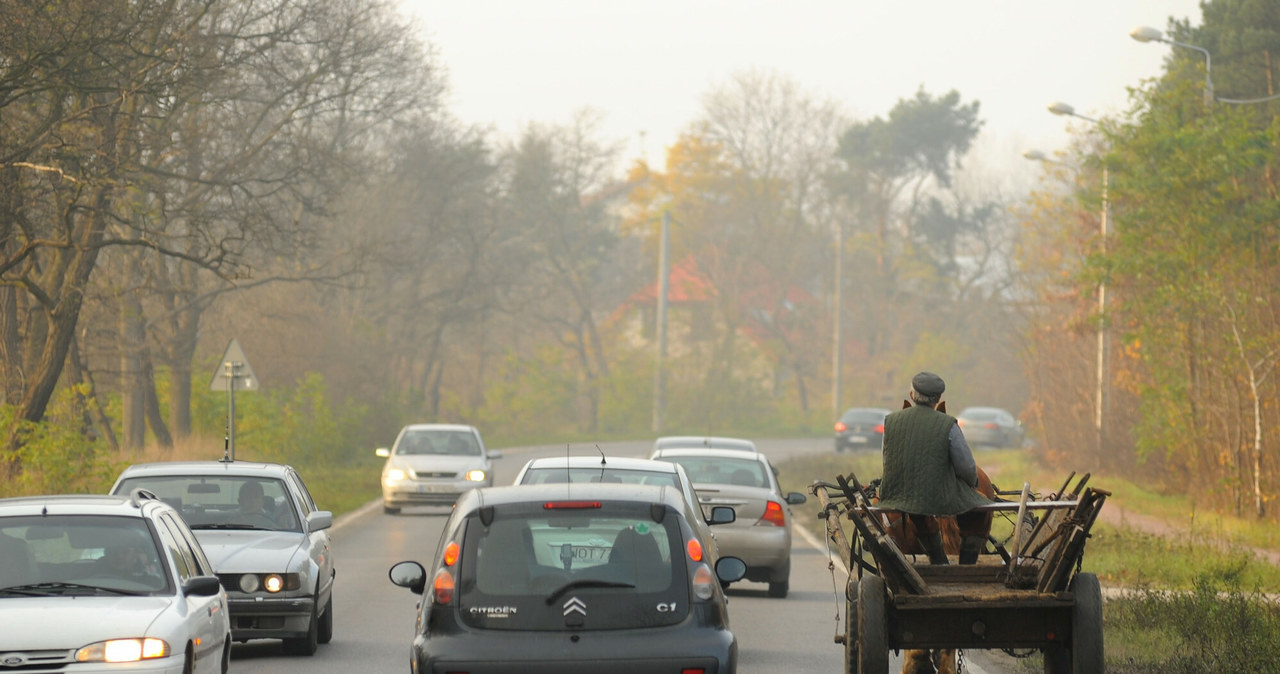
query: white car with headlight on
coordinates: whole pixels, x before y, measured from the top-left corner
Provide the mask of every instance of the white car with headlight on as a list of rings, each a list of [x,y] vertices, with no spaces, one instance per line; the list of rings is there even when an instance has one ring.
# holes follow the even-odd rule
[[[122,472],[111,492],[123,494],[142,487],[178,508],[211,561],[227,593],[233,638],[237,641],[268,638],[282,640],[286,654],[313,655],[319,644],[329,643],[333,635],[333,592],[335,572],[330,533],[332,512],[319,510],[296,470],[288,465],[225,460],[221,461],[149,463],[130,466]]]
[[[126,496],[88,495],[35,496],[0,500],[0,671],[100,673],[112,672],[225,673],[229,669],[231,640],[226,594],[195,537],[175,510],[145,491]]]
[[[417,505],[452,505],[461,494],[469,489],[493,486],[493,471],[491,460],[501,458],[501,452],[487,450],[479,432],[474,426],[455,424],[416,424],[403,427],[391,448],[376,449],[377,456],[386,458],[381,477],[384,511],[389,514],[398,513],[402,507]]]

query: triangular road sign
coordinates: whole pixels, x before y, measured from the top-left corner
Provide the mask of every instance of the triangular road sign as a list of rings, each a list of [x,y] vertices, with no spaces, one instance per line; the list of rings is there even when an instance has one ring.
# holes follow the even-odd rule
[[[228,345],[221,359],[210,383],[210,390],[217,391],[229,391],[231,383],[234,379],[236,391],[253,390],[258,389],[258,382],[246,357],[237,340],[233,338]]]

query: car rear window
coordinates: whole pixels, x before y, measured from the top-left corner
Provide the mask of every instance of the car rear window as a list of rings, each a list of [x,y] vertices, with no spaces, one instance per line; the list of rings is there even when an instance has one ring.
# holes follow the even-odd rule
[[[520,630],[598,630],[661,626],[679,623],[688,614],[690,593],[680,516],[674,510],[658,508],[662,521],[656,520],[650,504],[607,501],[585,507],[546,508],[542,503],[496,507],[487,527],[477,514],[469,519],[465,530],[460,572],[459,607],[463,622],[478,628]]]
[[[960,415],[960,419],[971,421],[991,421],[996,419],[1000,414],[996,411],[977,410],[979,411],[966,411]]]
[[[610,483],[637,484],[680,487],[676,473],[645,470],[584,468],[545,467],[547,468],[530,468],[522,478],[521,484],[574,483]]]
[[[846,424],[853,423],[882,423],[885,417],[885,413],[873,410],[858,410],[854,411],[849,411],[844,414],[841,420]]]
[[[764,473],[764,468],[760,461],[722,457],[680,456],[663,458],[682,465],[691,481],[697,483],[721,484],[756,487],[768,487],[769,483]]]

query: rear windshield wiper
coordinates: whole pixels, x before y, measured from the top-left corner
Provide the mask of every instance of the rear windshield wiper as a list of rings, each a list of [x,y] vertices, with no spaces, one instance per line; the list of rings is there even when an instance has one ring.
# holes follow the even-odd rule
[[[9,593],[30,596],[48,596],[65,594],[69,591],[85,590],[127,596],[141,596],[145,593],[115,588],[75,583],[57,582],[45,582],[0,588],[0,593]]]
[[[249,524],[236,524],[227,523],[223,524],[194,524],[189,526],[192,530],[215,529],[244,530],[271,530],[267,528]]]
[[[629,583],[596,579],[577,579],[569,582],[563,585],[550,594],[545,601],[547,605],[551,604],[568,591],[579,588],[623,588],[634,589],[635,585]]]

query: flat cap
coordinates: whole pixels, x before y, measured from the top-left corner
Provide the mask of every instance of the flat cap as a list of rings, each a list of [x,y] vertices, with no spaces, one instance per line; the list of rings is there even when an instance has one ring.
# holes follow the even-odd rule
[[[924,371],[915,375],[912,380],[912,388],[921,395],[929,397],[937,397],[942,395],[945,389],[945,383],[941,377],[931,372]]]

